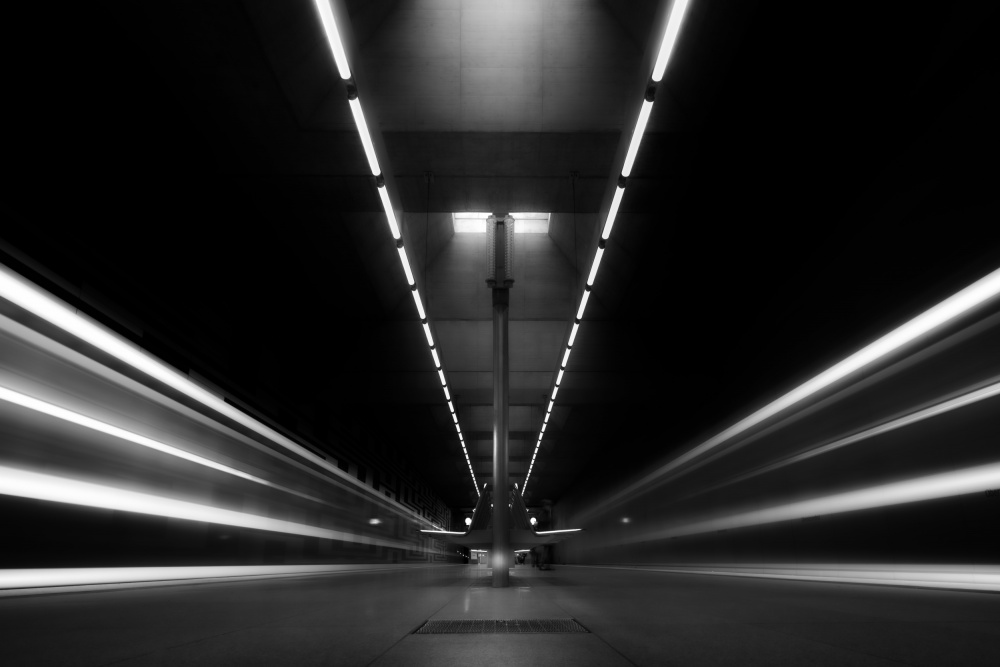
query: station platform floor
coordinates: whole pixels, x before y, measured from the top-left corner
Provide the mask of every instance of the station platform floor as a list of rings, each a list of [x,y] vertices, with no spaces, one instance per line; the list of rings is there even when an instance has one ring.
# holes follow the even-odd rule
[[[511,588],[492,589],[486,568],[471,565],[125,589],[0,598],[0,663],[9,667],[25,665],[114,665],[124,667],[155,665],[372,665],[376,666],[587,665],[1000,665],[1000,594],[833,583],[818,583],[562,566],[544,572],[520,565],[512,571]],[[426,621],[476,619],[536,620],[573,618],[589,632],[504,634],[414,634]]]

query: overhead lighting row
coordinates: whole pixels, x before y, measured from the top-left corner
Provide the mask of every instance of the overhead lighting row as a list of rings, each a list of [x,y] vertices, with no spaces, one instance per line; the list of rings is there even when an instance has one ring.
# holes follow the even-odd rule
[[[608,213],[604,223],[598,245],[559,368],[521,492],[525,492],[563,379],[577,334],[588,304],[592,288],[596,280],[606,246],[616,219],[627,184],[655,99],[657,85],[663,78],[667,65],[676,43],[682,21],[690,0],[674,0],[670,10],[665,31],[637,119]]]
[[[390,199],[385,179],[380,166],[358,93],[331,7],[328,0],[314,0],[340,76],[346,83],[350,107],[372,174],[375,178],[378,191],[385,213],[390,232],[395,242],[400,263],[411,291],[414,302],[435,367],[437,371],[449,410],[477,496],[480,492],[447,381],[435,343],[429,321],[405,250],[400,228]]]

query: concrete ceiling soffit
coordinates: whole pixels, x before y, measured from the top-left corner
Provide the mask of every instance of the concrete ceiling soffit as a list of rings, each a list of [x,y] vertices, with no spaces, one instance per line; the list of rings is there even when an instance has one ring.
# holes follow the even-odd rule
[[[628,37],[629,41],[633,44],[637,54],[641,54],[645,52],[650,35],[649,29],[657,8],[658,0],[602,0],[602,4],[609,15],[613,18]]]
[[[354,41],[359,52],[364,50],[368,42],[383,24],[388,16],[396,9],[399,4],[398,0],[347,0],[346,5],[351,22]]]
[[[560,212],[551,214],[548,235],[565,260],[572,266],[576,277],[574,299],[578,299],[586,277],[584,271],[588,271],[594,252],[593,239],[597,233],[598,217],[596,213],[585,213]],[[607,175],[600,179],[601,196],[607,181]]]
[[[299,128],[305,130],[323,129],[328,130],[354,131],[354,124],[346,100],[346,86],[338,75],[313,2],[305,0],[278,3],[267,0],[246,0],[245,7],[256,29],[261,44],[276,81]]]
[[[426,274],[436,262],[444,249],[450,242],[455,233],[451,213],[431,212],[405,212],[403,216],[404,242],[411,256],[411,262],[415,264],[414,269],[417,273],[417,285],[426,290]]]
[[[372,92],[383,131],[526,131],[565,132],[621,129],[624,119],[623,82],[641,58],[630,38],[609,16],[599,0],[586,0],[570,4],[529,0],[508,0],[502,7],[492,3],[455,3],[449,6],[427,0],[391,11],[363,48],[360,68],[365,89]]]
[[[383,212],[364,212],[342,213],[337,216],[337,221],[347,232],[350,238],[346,241],[354,244],[361,258],[367,277],[385,313],[390,316],[416,320],[410,289],[400,265],[395,245],[393,242]],[[411,268],[414,260],[411,256]]]

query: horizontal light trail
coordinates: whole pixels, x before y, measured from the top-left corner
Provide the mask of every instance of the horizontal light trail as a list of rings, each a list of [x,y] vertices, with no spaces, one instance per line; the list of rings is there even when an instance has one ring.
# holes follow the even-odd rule
[[[621,490],[602,502],[601,509],[622,502],[645,487],[689,462],[709,452],[725,442],[732,440],[769,419],[799,404],[852,374],[868,367],[922,337],[937,330],[1000,295],[1000,270],[996,270],[902,325],[787,393]]]
[[[714,517],[638,533],[619,540],[623,544],[672,538],[761,525],[797,519],[885,507],[970,494],[1000,486],[1000,462],[936,474],[788,503],[718,517]]]
[[[38,500],[187,520],[288,534],[411,550],[413,545],[402,541],[386,539],[319,527],[230,510],[58,476],[40,473],[0,465],[0,494]]]
[[[324,505],[332,504],[321,499],[272,482],[232,467],[182,449],[92,418],[26,395],[0,385],[0,399],[45,415],[123,440],[150,449],[237,477]]]
[[[0,569],[0,593],[24,594],[24,589],[50,589],[54,587],[87,587],[131,584],[180,583],[220,579],[236,580],[294,576],[385,572],[439,566],[422,564],[334,564],[298,565],[195,566],[63,568]]]
[[[536,535],[547,535],[560,534],[574,532],[578,532],[583,529],[575,528],[577,529],[568,529],[545,531],[536,531]]]
[[[313,452],[233,406],[125,339],[80,314],[72,307],[14,272],[4,265],[0,265],[0,297],[29,312],[167,386],[275,444],[381,502],[389,501],[395,507],[423,523],[430,523],[418,514],[394,501],[390,501],[373,489]]]
[[[718,484],[699,490],[695,495],[718,489],[799,462],[908,426],[996,396],[1000,394],[1000,381],[954,398],[889,421],[828,443],[824,445],[812,447],[798,454],[784,458]]]
[[[570,565],[564,567],[572,567],[680,574],[692,574],[845,583],[969,590],[1000,591],[1000,566],[982,565],[870,564],[807,564],[773,563],[746,564],[718,563],[702,565],[659,565],[613,566]]]

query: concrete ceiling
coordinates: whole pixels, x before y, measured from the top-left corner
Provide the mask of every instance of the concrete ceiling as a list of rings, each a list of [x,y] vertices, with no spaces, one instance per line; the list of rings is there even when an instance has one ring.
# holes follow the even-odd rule
[[[998,200],[988,166],[994,162],[995,79],[984,56],[990,7],[900,4],[866,8],[863,20],[831,5],[695,0],[656,105],[531,484],[529,503],[557,498],[592,475],[624,473],[678,450],[1000,263],[995,227]],[[364,430],[394,445],[453,508],[472,506],[475,496],[336,70],[310,0],[231,0],[104,8],[77,6],[56,26],[43,11],[26,8],[16,22],[23,37],[7,42],[10,167],[2,239],[162,329],[237,386],[276,394],[312,421],[360,420]],[[523,476],[596,241],[599,213],[613,183],[646,81],[664,4],[653,0],[359,0],[346,3],[357,83],[404,213],[405,240],[426,302],[480,483],[491,475],[491,331],[483,236],[453,233],[451,211],[551,211],[548,235],[518,235],[511,307],[511,474]]]

